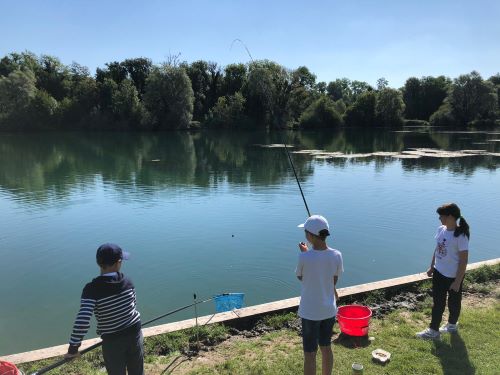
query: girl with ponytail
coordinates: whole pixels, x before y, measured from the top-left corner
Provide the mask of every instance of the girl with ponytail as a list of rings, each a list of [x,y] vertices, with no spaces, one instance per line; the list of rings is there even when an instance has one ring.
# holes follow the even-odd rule
[[[470,233],[468,224],[461,214],[459,207],[452,202],[438,207],[436,211],[442,224],[438,229],[435,238],[437,243],[435,248],[430,267],[427,271],[427,275],[432,278],[432,289],[433,297],[432,318],[429,328],[421,332],[417,333],[417,337],[425,339],[440,339],[440,333],[457,333],[458,318],[461,310],[462,284],[467,265]],[[448,300],[449,317],[447,324],[439,328],[446,305],[447,296]]]

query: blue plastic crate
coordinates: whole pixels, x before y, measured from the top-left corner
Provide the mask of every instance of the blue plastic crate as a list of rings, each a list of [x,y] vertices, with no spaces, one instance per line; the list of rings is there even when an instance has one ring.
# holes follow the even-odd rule
[[[216,312],[223,312],[230,311],[234,309],[240,309],[243,305],[244,293],[225,293],[218,295],[214,296],[214,299]]]

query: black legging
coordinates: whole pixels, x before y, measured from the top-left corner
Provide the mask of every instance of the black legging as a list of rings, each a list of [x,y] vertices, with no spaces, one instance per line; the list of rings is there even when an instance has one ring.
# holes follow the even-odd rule
[[[450,285],[454,282],[455,278],[451,278],[444,276],[438,271],[434,269],[432,281],[433,296],[432,319],[430,325],[431,328],[437,331],[441,323],[446,304],[446,298],[448,294],[448,306],[449,314],[448,323],[452,324],[456,324],[460,315],[462,294],[462,287],[463,281],[461,284],[458,293],[450,289]]]

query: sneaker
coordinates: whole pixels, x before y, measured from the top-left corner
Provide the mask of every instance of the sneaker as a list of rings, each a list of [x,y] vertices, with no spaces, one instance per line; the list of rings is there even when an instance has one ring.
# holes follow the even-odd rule
[[[440,327],[439,332],[444,333],[456,333],[458,330],[458,326],[457,328],[458,323],[454,324],[448,323]]]
[[[419,332],[415,335],[419,338],[424,339],[432,339],[432,340],[436,339],[440,339],[440,332],[430,328],[427,328],[426,330]]]

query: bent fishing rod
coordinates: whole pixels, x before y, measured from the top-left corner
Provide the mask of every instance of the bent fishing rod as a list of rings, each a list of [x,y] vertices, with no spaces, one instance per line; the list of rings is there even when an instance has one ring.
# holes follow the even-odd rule
[[[308,206],[299,180],[296,171],[295,167],[290,154],[286,143],[282,137],[283,144],[290,164],[294,174],[295,179],[299,188],[307,213],[309,218],[311,216],[310,211]],[[232,48],[234,43],[237,42],[241,43],[245,49],[252,63],[254,63],[254,60],[248,48],[244,42],[241,39],[237,38],[232,41],[230,49]],[[268,90],[264,89],[263,91],[268,98],[268,102],[269,100],[269,94]]]
[[[311,216],[310,211],[309,209],[300,183],[290,154],[288,150],[288,148],[285,142],[283,142],[286,153],[291,166],[297,183],[303,200],[309,218]]]
[[[211,297],[202,301],[196,302],[190,304],[176,309],[168,312],[162,315],[152,319],[142,324],[141,326],[145,326],[158,320],[175,313],[193,306],[203,303],[208,302],[214,299],[214,297]],[[52,370],[74,359],[75,357],[70,358],[64,358],[58,361],[31,374],[32,375],[40,375]],[[102,345],[103,341],[99,342],[94,344],[78,352],[82,355]],[[225,295],[228,293],[224,293],[221,295]]]

